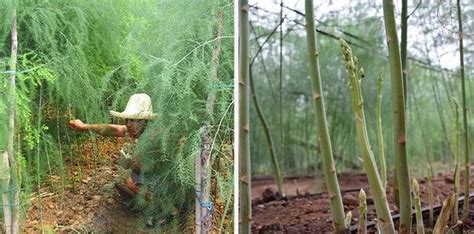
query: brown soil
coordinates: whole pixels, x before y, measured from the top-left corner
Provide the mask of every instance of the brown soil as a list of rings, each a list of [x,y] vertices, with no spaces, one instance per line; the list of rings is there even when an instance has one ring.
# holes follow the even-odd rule
[[[64,176],[65,183],[62,187],[61,175],[53,175],[48,178],[43,178],[40,188],[33,188],[34,192],[21,200],[27,201],[23,209],[27,209],[22,213],[24,219],[21,226],[24,233],[73,233],[149,233],[154,230],[143,225],[143,217],[136,211],[132,211],[117,199],[114,187],[114,183],[123,183],[128,176],[128,171],[119,166],[120,157],[119,152],[125,142],[122,138],[106,138],[98,136],[96,148],[89,139],[74,147],[71,154],[77,156],[64,156],[66,172]],[[225,200],[220,197],[221,194],[212,194],[218,198],[214,202],[212,233],[216,233],[224,213]],[[224,170],[222,167],[232,163],[231,147],[229,143],[227,156],[228,163],[224,165],[220,160],[216,160],[213,167],[219,170]],[[183,232],[192,233],[194,228],[194,214],[187,218]],[[231,207],[227,212],[224,222],[224,227],[228,225],[231,220]],[[214,193],[218,192],[216,180],[213,176],[211,184]],[[223,174],[222,177],[232,176]]]
[[[139,214],[129,210],[114,199],[114,183],[123,181],[127,172],[119,167],[117,153],[124,143],[122,140],[102,138],[98,138],[96,155],[92,142],[86,141],[80,145],[76,149],[80,158],[66,158],[65,161],[68,181],[63,190],[61,184],[61,177],[57,175],[51,176],[50,180],[46,179],[47,183],[43,183],[38,192],[31,194],[29,199],[30,205],[25,213],[26,219],[22,225],[24,232],[28,233],[49,232],[59,232],[64,233],[77,232],[84,233],[93,231],[100,233],[124,233],[131,232],[138,233],[148,231],[137,227]],[[71,159],[73,164],[71,168]]]
[[[276,187],[271,179],[257,180],[252,182],[252,193],[253,203],[252,214],[253,218],[252,233],[331,233],[333,229],[327,194],[323,190],[325,186],[324,182],[316,183],[314,178],[304,178],[300,179],[294,178],[285,180],[284,186],[287,199],[277,200],[266,202],[262,202],[262,192],[269,187],[274,191]],[[368,211],[369,220],[375,219],[375,211],[370,191],[368,184],[366,175],[359,172],[352,172],[350,173],[340,173],[339,177],[339,181],[343,196],[344,209],[346,213],[351,211],[353,216],[352,224],[356,224],[358,216],[358,194],[361,187],[367,192],[369,206]],[[453,190],[453,178],[452,174],[438,174],[433,180],[433,191],[435,204],[440,204]],[[427,178],[419,178],[422,206],[427,206],[428,197],[427,184]],[[390,208],[393,212],[395,208],[391,184],[389,182],[387,190]],[[470,224],[473,224],[474,217],[470,217]],[[324,181],[323,176],[317,181]],[[471,188],[474,187],[471,182]],[[471,205],[472,210],[474,205]]]

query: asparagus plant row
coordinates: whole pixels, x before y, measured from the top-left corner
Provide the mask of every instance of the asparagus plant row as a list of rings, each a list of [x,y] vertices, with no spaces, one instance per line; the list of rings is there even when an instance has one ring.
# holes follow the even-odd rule
[[[357,57],[353,56],[352,50],[346,42],[342,38],[340,41],[343,56],[343,60],[349,77],[349,85],[352,95],[352,102],[354,113],[359,146],[361,153],[365,170],[367,174],[368,180],[374,199],[375,206],[380,228],[383,233],[395,233],[394,225],[389,208],[387,198],[373,154],[370,144],[367,130],[361,86],[361,82],[364,76],[364,69],[359,66]]]

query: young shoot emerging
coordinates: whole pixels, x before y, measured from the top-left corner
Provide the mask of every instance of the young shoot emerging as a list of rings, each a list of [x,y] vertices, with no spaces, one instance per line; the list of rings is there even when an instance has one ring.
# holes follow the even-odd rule
[[[359,66],[357,57],[353,56],[352,51],[348,44],[342,39],[340,41],[343,56],[343,60],[349,77],[349,85],[352,95],[352,101],[355,118],[359,147],[362,157],[365,170],[367,174],[369,185],[373,195],[377,216],[381,233],[394,233],[395,231],[393,221],[391,216],[385,191],[373,154],[369,141],[366,124],[365,115],[363,107],[363,100],[361,86],[361,82],[364,75],[364,69]]]
[[[417,232],[418,234],[422,234],[426,233],[424,231],[423,219],[421,211],[421,201],[419,193],[419,185],[416,179],[413,179],[413,190],[414,202],[416,213],[416,222]]]
[[[383,78],[384,78],[383,74],[383,70],[381,70],[378,77],[377,81],[377,85],[376,118],[376,133],[378,149],[378,153],[380,165],[380,171],[382,182],[384,189],[386,188],[387,181],[386,162],[385,164],[384,147],[383,137],[382,122],[382,104]]]
[[[359,218],[358,233],[361,234],[366,234],[367,232],[366,221],[367,223],[367,209],[366,194],[364,190],[362,189],[361,188],[359,195]]]
[[[454,192],[455,200],[457,201],[459,196],[460,190],[460,175],[461,141],[461,124],[460,111],[460,107],[456,98],[452,97],[453,105],[454,103],[455,123],[455,160],[454,183]],[[456,225],[459,219],[458,214],[459,213],[457,204],[452,208],[454,209],[452,215],[452,225]]]

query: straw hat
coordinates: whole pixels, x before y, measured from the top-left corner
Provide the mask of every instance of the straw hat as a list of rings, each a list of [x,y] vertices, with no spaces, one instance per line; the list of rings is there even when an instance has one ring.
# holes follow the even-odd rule
[[[151,99],[147,94],[143,93],[138,93],[140,94],[135,94],[131,96],[124,111],[122,112],[110,111],[110,114],[116,117],[126,119],[154,119],[157,115],[153,112],[152,108]]]

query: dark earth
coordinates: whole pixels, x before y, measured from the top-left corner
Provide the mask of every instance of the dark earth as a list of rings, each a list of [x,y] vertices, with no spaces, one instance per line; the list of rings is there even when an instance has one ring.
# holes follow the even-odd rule
[[[315,178],[308,177],[300,178],[286,178],[284,182],[284,190],[287,196],[285,199],[277,199],[276,188],[272,179],[267,177],[262,179],[255,178],[252,182],[252,214],[253,218],[252,233],[331,233],[333,229],[327,194],[323,191],[325,187],[324,182],[316,183]],[[357,224],[358,216],[358,195],[361,187],[367,192],[368,211],[368,219],[372,221],[375,217],[375,209],[368,184],[366,174],[359,172],[348,172],[346,173],[339,173],[339,182],[342,193],[345,213],[352,211],[352,225]],[[454,191],[453,175],[448,173],[439,173],[433,179],[433,190],[434,204],[441,204],[446,197]],[[419,178],[420,190],[422,202],[422,207],[428,206],[428,202],[427,178]],[[391,180],[389,178],[389,183],[387,187],[387,193],[392,214],[396,214],[394,203]],[[474,225],[474,214],[470,212],[467,229],[471,230]],[[470,211],[474,210],[474,202],[471,202],[471,206]],[[320,176],[317,181],[324,181],[324,177]],[[471,179],[471,189],[474,187]],[[461,187],[463,187],[463,182],[461,179]],[[428,228],[427,223],[425,223],[425,228]],[[473,169],[471,168],[471,176]]]

